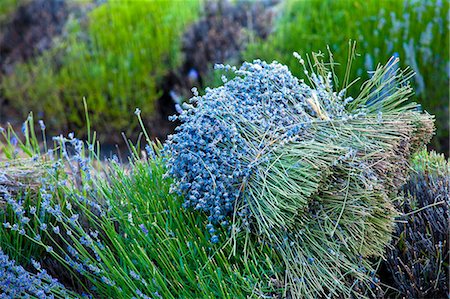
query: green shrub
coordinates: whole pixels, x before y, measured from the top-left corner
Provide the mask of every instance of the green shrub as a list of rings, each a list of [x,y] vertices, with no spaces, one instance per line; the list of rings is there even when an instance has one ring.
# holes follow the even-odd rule
[[[180,39],[184,26],[197,15],[199,2],[195,1],[188,1],[179,6],[179,2],[161,1],[116,1],[112,0],[95,8],[87,14],[86,20],[71,19],[66,25],[66,32],[55,44],[54,48],[46,52],[34,61],[16,66],[15,73],[4,79],[2,85],[4,94],[11,104],[25,114],[32,110],[41,114],[54,123],[48,123],[55,128],[84,128],[82,98],[86,97],[90,108],[93,127],[109,132],[123,130],[129,133],[136,124],[136,120],[125,116],[128,111],[132,111],[139,106],[147,116],[152,114],[156,100],[162,91],[158,89],[162,79],[167,73],[181,62]]]
[[[437,153],[433,151],[429,152],[424,149],[419,152],[413,156],[412,162],[412,166],[413,170],[417,173],[429,174],[433,174],[442,176],[449,175],[450,171],[450,164],[444,155]]]
[[[12,12],[17,8],[20,3],[20,1],[18,0],[3,0],[1,1],[0,10],[0,25],[6,21],[9,17]]]
[[[449,65],[448,52],[449,46],[448,23],[449,5],[448,1],[336,1],[326,0],[298,1],[288,0],[282,4],[280,17],[272,34],[266,41],[261,41],[249,46],[243,58],[248,61],[258,58],[268,61],[276,60],[287,65],[294,74],[302,77],[303,73],[292,52],[296,51],[302,55],[319,49],[326,53],[328,44],[336,61],[342,62],[347,60],[349,39],[357,41],[359,53],[366,53],[355,59],[350,78],[361,76],[361,80],[353,86],[353,90],[357,90],[369,75],[366,71],[374,71],[377,62],[385,63],[393,55],[399,55],[402,68],[409,66],[417,73],[413,81],[416,94],[416,100],[421,103],[424,109],[436,115],[438,132],[433,144],[440,151],[448,150],[448,131]],[[346,67],[336,67],[337,78],[344,78]]]

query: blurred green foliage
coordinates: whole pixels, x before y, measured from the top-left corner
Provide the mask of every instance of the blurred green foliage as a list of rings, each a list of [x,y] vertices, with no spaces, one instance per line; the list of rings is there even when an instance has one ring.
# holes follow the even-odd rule
[[[347,42],[351,39],[357,41],[357,51],[362,54],[354,60],[350,77],[362,77],[350,90],[350,94],[356,94],[361,85],[370,75],[367,71],[373,71],[379,63],[386,63],[391,56],[398,54],[402,67],[410,66],[416,73],[413,84],[416,92],[416,100],[429,112],[436,115],[437,136],[433,140],[433,146],[440,151],[447,151],[448,144],[449,121],[448,117],[449,79],[449,37],[448,33],[449,23],[449,2],[436,0],[424,1],[380,1],[376,0],[354,1],[311,0],[307,1],[288,0],[281,4],[280,13],[274,31],[267,40],[254,43],[247,48],[243,58],[247,61],[257,58],[269,61],[276,60],[287,65],[296,76],[305,77],[297,59],[292,54],[295,50],[306,60],[305,54],[320,50],[328,54],[327,44],[333,53],[334,61],[341,62],[342,66],[336,68],[336,77],[344,78],[349,47]]]
[[[21,1],[17,0],[0,0],[0,24],[4,23],[9,17],[12,12],[17,8]]]
[[[412,168],[415,172],[427,174],[431,173],[437,175],[444,176],[450,174],[450,162],[446,159],[444,155],[437,153],[433,151],[429,152],[425,149],[422,150],[414,155],[411,164]]]
[[[82,98],[86,96],[91,116],[92,126],[103,132],[132,131],[137,123],[131,112],[138,106],[146,117],[153,113],[155,101],[161,94],[159,87],[164,76],[181,63],[180,38],[185,26],[195,19],[199,12],[199,1],[186,1],[182,3],[175,1],[127,1],[111,0],[91,10],[85,18],[72,18],[67,22],[64,34],[56,40],[54,47],[32,61],[17,65],[14,72],[2,80],[2,87],[5,97],[10,100],[11,104],[25,115],[31,110],[51,121],[50,126],[60,129],[83,129],[85,125],[83,121],[84,114]]]

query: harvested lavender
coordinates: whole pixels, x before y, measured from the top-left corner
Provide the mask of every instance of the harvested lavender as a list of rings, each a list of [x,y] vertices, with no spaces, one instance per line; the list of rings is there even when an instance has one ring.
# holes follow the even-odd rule
[[[206,90],[205,96],[195,95],[176,118],[182,123],[164,145],[168,158],[168,174],[175,179],[174,189],[185,197],[185,207],[207,212],[210,222],[207,226],[213,243],[218,242],[217,225],[226,226],[232,241],[241,231],[273,245],[285,261],[286,276],[285,289],[295,298],[315,297],[323,295],[348,296],[356,292],[348,281],[374,283],[370,265],[365,257],[382,255],[384,247],[390,240],[395,212],[390,198],[394,190],[404,179],[408,169],[407,160],[420,144],[429,141],[433,128],[431,116],[416,112],[416,104],[403,104],[412,91],[407,82],[412,73],[397,69],[397,59],[393,59],[384,67],[379,67],[356,98],[346,97],[346,88],[339,92],[334,91],[333,70],[327,69],[320,56],[314,53],[309,63],[316,68],[305,69],[310,85],[292,76],[287,67],[275,62],[269,64],[259,60],[244,64],[238,69],[228,66],[218,67],[234,72],[235,77],[221,87]],[[306,62],[296,55],[303,66]]]
[[[248,181],[250,175],[257,165],[268,161],[271,153],[278,145],[302,139],[313,121],[318,116],[330,118],[347,118],[351,117],[344,109],[342,94],[330,98],[323,82],[318,81],[318,90],[313,89],[292,76],[287,67],[277,63],[268,64],[259,60],[253,63],[244,63],[240,69],[235,71],[237,78],[216,89],[208,90],[205,96],[192,98],[190,103],[195,103],[196,107],[184,104],[185,109],[178,118],[183,123],[177,130],[177,134],[170,137],[167,147],[173,155],[171,162],[171,175],[180,178],[179,185],[180,191],[187,191],[185,205],[209,212],[211,222],[216,223],[223,221],[233,210],[235,201],[240,197],[242,182]],[[309,101],[320,101],[326,102],[325,111],[315,111]],[[244,218],[248,213],[244,210],[239,212]]]

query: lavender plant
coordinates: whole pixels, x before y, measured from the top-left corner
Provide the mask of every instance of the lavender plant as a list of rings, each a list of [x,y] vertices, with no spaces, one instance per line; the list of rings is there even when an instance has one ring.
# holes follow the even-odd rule
[[[42,178],[46,173],[45,168],[52,166],[48,161],[39,157],[40,149],[34,129],[34,123],[33,114],[30,114],[26,121],[22,124],[22,132],[25,138],[21,138],[13,129],[10,124],[6,129],[0,128],[1,135],[4,139],[0,141],[0,152],[2,156],[0,159],[0,247],[4,253],[16,262],[25,267],[31,266],[30,257],[36,256],[43,256],[44,249],[30,241],[29,243],[24,233],[24,223],[31,227],[39,227],[38,221],[32,218],[23,207],[32,206],[39,210],[40,204],[39,190],[41,187]],[[45,141],[45,125],[40,120],[42,133]],[[45,222],[49,220],[45,215],[39,215],[40,220]],[[47,145],[44,141],[44,149]],[[16,204],[18,200],[21,204]]]
[[[54,138],[54,147],[41,157],[32,124],[24,126],[25,141],[9,142],[16,134],[4,132],[8,140],[2,147],[13,158],[18,156],[17,145],[30,155],[47,161],[34,205],[17,195],[5,201],[12,220],[2,223],[5,229],[0,237],[20,231],[26,240],[40,247],[79,282],[84,291],[96,297],[115,298],[196,298],[201,296],[226,298],[265,297],[287,291],[287,296],[306,298],[322,296],[363,297],[371,292],[363,288],[378,283],[367,257],[381,255],[390,238],[395,212],[392,203],[392,192],[402,182],[408,169],[407,159],[422,143],[426,143],[432,133],[432,118],[415,110],[417,105],[404,103],[411,90],[405,81],[412,75],[397,68],[395,59],[377,70],[355,99],[348,96],[346,90],[335,92],[333,88],[333,68],[327,69],[320,55],[313,55],[308,64],[297,56],[309,75],[308,84],[293,77],[287,68],[277,63],[268,64],[261,61],[246,64],[239,70],[223,65],[238,76],[217,89],[210,89],[204,97],[197,96],[181,111],[182,126],[164,147],[170,175],[176,180],[173,186],[185,199],[184,205],[207,213],[193,213],[182,208],[180,197],[168,193],[172,179],[163,177],[167,167],[151,147],[146,148],[149,160],[139,160],[140,150],[130,146],[135,156],[127,167],[112,161],[98,173],[93,167],[98,156],[94,138],[84,143],[73,136]],[[45,135],[45,125],[40,128]],[[142,124],[138,108],[138,120]]]
[[[386,255],[386,261],[387,269],[391,272],[395,288],[399,290],[403,296],[414,298],[443,298],[448,295],[448,274],[449,241],[448,228],[450,193],[450,166],[443,156],[433,153],[429,153],[424,150],[417,156],[413,162],[414,171],[408,181],[402,188],[404,199],[399,206],[402,216],[396,227],[392,244],[388,249]]]
[[[55,146],[36,160],[48,161],[42,168],[42,175],[34,201],[24,201],[20,194],[14,194],[5,202],[7,219],[2,224],[0,232],[0,244],[13,245],[21,251],[25,243],[31,243],[40,248],[28,255],[37,257],[47,256],[51,261],[52,268],[45,268],[49,271],[60,271],[56,274],[64,278],[66,272],[69,276],[65,283],[77,282],[76,288],[96,298],[241,298],[245,297],[256,298],[280,292],[279,259],[267,243],[251,247],[252,255],[247,260],[243,257],[228,258],[230,247],[225,244],[213,245],[209,242],[208,233],[198,229],[206,225],[205,216],[191,213],[181,208],[181,200],[168,193],[172,180],[163,177],[166,168],[158,153],[160,145],[149,143],[144,154],[149,159],[141,159],[140,147],[129,145],[133,155],[128,165],[121,165],[116,159],[102,162],[101,172],[96,171],[95,165],[99,163],[94,139],[83,142],[70,133],[67,137],[59,136],[54,139]],[[9,244],[7,238],[20,230],[23,241],[11,240]],[[138,119],[141,124],[140,110],[137,109]],[[29,135],[31,130],[23,130]],[[239,240],[239,244],[244,244],[243,240]]]
[[[293,298],[311,298],[319,296],[355,296],[354,284],[361,282],[368,285],[375,282],[367,256],[382,256],[384,247],[390,240],[395,212],[392,202],[393,191],[404,179],[407,172],[407,160],[420,144],[429,141],[433,128],[431,116],[416,111],[417,105],[405,103],[411,91],[408,81],[412,75],[409,70],[397,70],[398,59],[393,59],[385,66],[379,66],[371,78],[363,84],[360,93],[354,98],[346,94],[349,83],[348,71],[344,79],[344,90],[336,91],[332,87],[335,80],[333,64],[328,69],[321,54],[314,54],[305,61],[295,53],[304,69],[308,82],[294,78],[287,67],[275,62],[269,64],[259,60],[243,64],[241,68],[218,65],[223,69],[233,71],[235,78],[214,89],[207,89],[204,96],[195,95],[175,119],[182,123],[164,146],[170,175],[175,179],[174,190],[186,198],[183,206],[207,213],[209,222],[206,227],[213,243],[229,238],[236,247],[235,237],[245,233],[249,239],[263,240],[275,248],[285,262],[285,288]],[[217,231],[219,227],[227,227],[227,234],[219,235]]]
[[[33,260],[33,265],[37,273],[33,273],[26,270],[21,266],[15,264],[14,260],[12,260],[0,250],[0,298],[76,298],[73,293],[65,289],[65,287],[56,280],[47,274],[46,270],[41,268],[39,262]]]

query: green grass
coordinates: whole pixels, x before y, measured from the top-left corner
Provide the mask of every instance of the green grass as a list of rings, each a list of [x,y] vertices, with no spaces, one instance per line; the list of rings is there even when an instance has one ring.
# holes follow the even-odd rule
[[[15,71],[10,76],[3,78],[2,91],[11,104],[26,116],[30,110],[43,115],[54,129],[85,129],[82,100],[85,96],[91,110],[91,119],[93,127],[104,132],[132,132],[137,123],[127,112],[139,107],[149,117],[154,110],[156,101],[161,94],[160,86],[165,75],[181,63],[180,39],[183,29],[198,16],[200,2],[192,0],[181,3],[174,1],[121,1],[111,0],[95,8],[89,12],[85,19],[71,19],[67,22],[63,36],[57,39],[54,47],[33,61],[17,65]]]
[[[7,21],[12,13],[21,3],[25,3],[27,1],[21,0],[23,1],[17,0],[0,0],[0,26]]]
[[[441,8],[437,6],[437,1],[400,1],[379,1],[375,0],[363,1],[320,1],[316,0],[306,1],[287,0],[281,4],[279,17],[276,23],[274,32],[265,40],[249,45],[242,58],[247,61],[257,58],[269,61],[276,60],[287,65],[296,76],[305,77],[303,71],[292,54],[295,50],[305,58],[306,54],[319,50],[328,54],[328,45],[333,53],[334,61],[345,62],[348,56],[348,42],[351,38],[357,42],[358,53],[364,53],[354,59],[351,71],[350,78],[362,77],[351,89],[350,94],[357,94],[362,82],[369,77],[366,71],[374,71],[377,63],[385,63],[396,52],[399,56],[401,69],[409,66],[417,73],[412,83],[416,93],[416,100],[429,112],[436,115],[437,135],[433,142],[434,147],[442,152],[448,150],[443,144],[448,144],[448,133],[449,123],[448,119],[449,77],[448,71],[449,63],[448,53],[449,45],[448,24],[449,2],[444,0]],[[336,66],[336,78],[345,79],[346,63],[341,66]],[[410,3],[406,7],[404,3]]]

